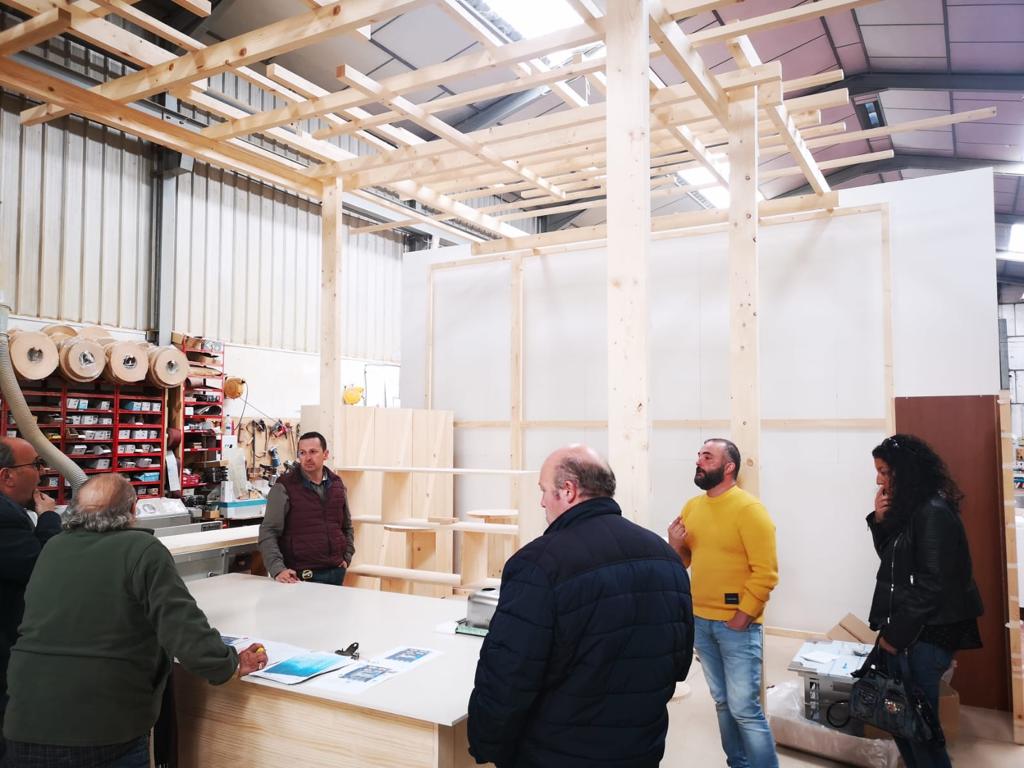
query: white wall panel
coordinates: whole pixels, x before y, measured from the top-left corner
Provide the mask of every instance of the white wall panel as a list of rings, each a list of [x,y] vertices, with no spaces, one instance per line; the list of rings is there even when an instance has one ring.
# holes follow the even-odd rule
[[[152,207],[152,165],[149,146],[118,132],[73,117],[23,129],[17,115],[32,103],[9,93],[0,95],[0,258],[4,291],[16,314],[87,323],[99,323],[130,329],[147,328],[151,297]]]
[[[880,214],[872,212],[763,228],[761,235],[760,307],[762,404],[765,419],[882,419],[886,416],[883,329],[885,263]],[[843,205],[890,202],[894,377],[897,396],[992,394],[999,388],[990,170],[874,186],[842,198]],[[863,520],[875,489],[870,450],[884,435],[882,429],[816,427],[797,430],[765,427],[762,448],[762,497],[778,528],[781,580],[767,611],[769,624],[821,632],[846,611],[867,612],[871,580],[855,578],[878,567]],[[651,410],[654,419],[728,418],[729,365],[728,358],[727,234],[656,240],[651,253]],[[532,419],[605,419],[588,387],[605,377],[590,364],[603,358],[604,302],[592,286],[603,280],[601,248],[525,259],[524,369],[527,416]],[[444,290],[435,291],[434,317],[446,317],[446,330],[437,325],[433,338],[435,366],[434,397],[454,408],[456,421],[484,417],[466,410],[480,390],[499,393],[508,372],[491,359],[467,353],[507,339],[508,314],[468,313],[462,296],[487,286],[487,272],[501,285],[508,262],[497,261],[444,271]],[[683,424],[653,429],[650,525],[660,533],[686,500],[700,492],[691,482],[696,449],[709,432]],[[468,257],[468,248],[408,254],[403,285],[408,290],[404,337],[408,347],[424,346],[429,264]],[[547,452],[568,440],[585,439],[603,446],[603,431],[531,426],[525,437],[525,465],[535,467]],[[402,365],[403,403],[421,405],[425,366]],[[457,459],[464,467],[495,449],[494,443],[465,435],[457,440]],[[509,419],[509,413],[487,412],[486,419]],[[461,326],[451,319],[461,310]],[[584,327],[598,338],[584,338]]]
[[[176,229],[173,242],[174,278],[171,289],[174,329],[189,333],[202,334],[238,344],[310,352],[319,350],[320,252],[320,204],[196,162],[193,173],[178,176],[176,188]],[[345,237],[343,249],[344,321],[343,354],[352,358],[388,361],[400,360],[401,262],[405,244],[401,235],[389,232]],[[366,225],[364,220],[346,217],[346,225]]]

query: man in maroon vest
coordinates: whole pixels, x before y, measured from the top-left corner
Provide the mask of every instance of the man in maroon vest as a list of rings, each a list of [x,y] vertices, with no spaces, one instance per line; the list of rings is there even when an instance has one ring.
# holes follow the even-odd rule
[[[325,438],[319,432],[308,432],[301,435],[298,442],[298,466],[283,475],[271,489],[268,496],[266,513],[260,528],[259,545],[268,573],[280,583],[310,581],[340,586],[354,553],[353,531],[345,487],[341,479],[323,465],[329,457]]]

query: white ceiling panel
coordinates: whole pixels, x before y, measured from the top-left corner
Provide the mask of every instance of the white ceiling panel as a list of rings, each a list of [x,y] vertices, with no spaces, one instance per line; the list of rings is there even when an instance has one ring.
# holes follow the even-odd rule
[[[1002,174],[996,174],[994,178],[994,188],[997,193],[1016,193],[1018,186],[1018,177]]]
[[[858,43],[851,45],[845,46],[838,49],[840,61],[840,65],[847,75],[860,73],[866,71],[868,67],[868,61],[862,45]]]
[[[949,9],[950,41],[971,43],[980,42],[1024,42],[1024,5],[1011,6],[977,5],[968,7],[954,7]]]
[[[1004,144],[990,145],[963,143],[959,143],[957,149],[958,156],[970,158],[1010,162],[1018,162],[1024,160],[1024,153],[1019,146],[1008,146]]]
[[[585,209],[578,217],[573,220],[573,226],[578,227],[585,227],[599,225],[606,221],[607,216],[605,208],[597,208],[593,209]]]
[[[783,78],[787,80],[816,74],[834,68],[836,64],[836,58],[826,36],[822,35],[781,58]]]
[[[903,133],[894,134],[892,138],[893,144],[898,154],[900,150],[926,150],[938,153],[952,153],[954,149],[952,131],[946,130],[944,131],[911,131]]]
[[[328,40],[278,57],[273,60],[329,91],[339,90],[342,86],[336,75],[337,67],[342,64],[349,64],[364,73],[371,71],[390,61],[390,57],[375,47],[368,45],[361,45],[356,41],[346,41]]]
[[[1024,125],[1004,125],[988,123],[965,123],[959,125],[957,136],[959,141],[971,143],[991,144],[1024,145]]]
[[[915,25],[894,26],[863,27],[862,32],[869,57],[943,57],[946,53],[946,43],[943,25]]]
[[[825,34],[823,26],[819,18],[751,34],[750,39],[763,61],[770,61],[812,40],[821,37]]]
[[[825,21],[831,35],[834,44],[839,48],[848,45],[860,45],[860,38],[855,20],[851,11],[843,11],[825,17]]]
[[[1005,213],[1011,212],[1014,208],[1015,198],[1014,194],[1010,193],[999,193],[997,192],[994,197],[997,211]]]
[[[433,4],[427,4],[406,13],[372,34],[373,39],[397,54],[417,68],[444,61],[475,44],[475,40],[449,17],[446,13]]]
[[[758,186],[765,198],[772,198],[777,197],[802,186],[806,182],[801,176],[787,176],[767,182]]]
[[[719,23],[712,12],[706,12],[689,18],[682,21],[679,25],[684,32],[688,34],[713,26],[719,26]]]
[[[835,185],[834,189],[851,189],[874,184],[879,183],[881,174],[873,173],[863,175],[851,180]]]
[[[871,55],[871,62],[874,69],[883,71],[898,72],[945,72],[947,68],[945,57],[929,58],[887,57]]]
[[[510,69],[498,68],[482,68],[469,75],[444,83],[446,87],[457,93],[461,93],[501,83],[510,82],[516,79],[514,74]],[[515,92],[511,88],[509,92]]]
[[[662,55],[652,59],[650,65],[652,70],[668,85],[676,85],[682,83],[682,78],[672,64]]]
[[[923,178],[940,174],[944,172],[942,171],[931,169],[919,169],[912,168],[908,169],[905,169],[901,172],[903,177],[906,179]]]
[[[460,107],[447,110],[435,114],[439,118],[450,125],[456,125],[466,119],[476,114],[476,110],[469,107]]]
[[[954,70],[964,72],[984,72],[1017,73],[1024,70],[1024,44],[1016,42],[1006,43],[950,43],[951,62]]]
[[[887,109],[885,112],[886,123],[890,125],[896,125],[914,120],[945,116],[949,114],[949,110],[925,110]]]
[[[954,91],[953,96],[955,100],[974,100],[984,102],[1019,102],[1024,100],[1024,92],[1012,92],[1008,91],[994,92],[964,91]]]
[[[501,124],[505,124],[535,117],[548,112],[560,106],[564,106],[564,102],[558,97],[552,94],[548,94],[532,102],[522,109],[518,110],[501,121]]]
[[[855,14],[861,25],[888,24],[917,24],[924,23],[943,24],[942,0],[881,0],[881,2],[873,3],[855,10]]]
[[[892,109],[926,109],[943,111],[949,113],[949,91],[903,90],[891,89],[881,92],[880,97],[883,107],[887,112]]]
[[[393,76],[404,74],[410,72],[409,68],[397,60],[392,59],[369,75],[376,81],[381,81]],[[444,93],[439,87],[430,87],[401,94],[415,103],[422,103],[436,98]]]

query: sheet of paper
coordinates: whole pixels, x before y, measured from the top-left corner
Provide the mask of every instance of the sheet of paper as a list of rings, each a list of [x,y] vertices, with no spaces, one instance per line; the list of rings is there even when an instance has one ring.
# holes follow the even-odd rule
[[[400,673],[398,669],[373,663],[357,662],[346,668],[339,674],[335,672],[317,678],[309,683],[310,687],[325,690],[355,695],[360,693],[391,678]]]
[[[830,664],[836,657],[836,655],[832,653],[817,651],[805,653],[798,657],[803,661],[818,665]]]
[[[432,649],[401,646],[372,658],[372,663],[400,670],[411,668],[439,656],[442,652]]]
[[[332,653],[316,652],[307,652],[273,664],[262,670],[252,673],[253,675],[288,685],[300,683],[322,674],[340,669],[350,664],[350,660]]]
[[[226,644],[231,645],[238,651],[243,650],[256,642],[263,646],[268,656],[268,667],[282,661],[301,655],[311,653],[309,649],[281,642],[255,637],[250,637],[242,635],[229,635],[221,634],[222,638]]]
[[[852,655],[845,655],[837,657],[833,660],[827,670],[826,674],[830,676],[841,677],[852,677],[852,673],[860,669],[864,663],[864,657]]]

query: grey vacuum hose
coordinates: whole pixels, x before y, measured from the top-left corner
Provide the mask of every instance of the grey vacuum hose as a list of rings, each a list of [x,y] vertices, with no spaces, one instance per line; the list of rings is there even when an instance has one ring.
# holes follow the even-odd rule
[[[35,417],[31,412],[15,375],[10,355],[10,340],[7,327],[10,310],[8,306],[0,304],[0,389],[17,426],[20,435],[32,445],[49,466],[69,481],[73,495],[80,486],[86,482],[87,477],[84,471],[53,444],[38,427]]]

